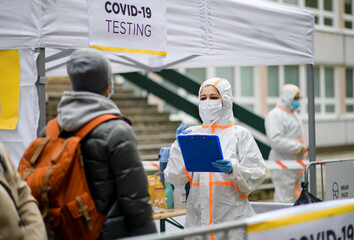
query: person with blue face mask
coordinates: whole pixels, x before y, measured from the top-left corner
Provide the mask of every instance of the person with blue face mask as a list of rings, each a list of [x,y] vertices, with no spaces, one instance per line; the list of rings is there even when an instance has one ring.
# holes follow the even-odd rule
[[[302,123],[296,111],[300,106],[300,92],[297,86],[291,84],[287,84],[283,86],[279,100],[275,108],[268,113],[265,119],[265,124],[266,134],[270,144],[271,148],[270,154],[268,158],[270,160],[302,160],[306,158],[307,150],[302,127]],[[274,202],[294,203],[301,193],[300,189],[302,177],[302,173],[295,170],[282,169],[280,170],[272,170],[271,175],[275,190],[274,195]]]
[[[190,184],[190,190],[186,206],[186,215],[185,228],[194,228],[200,226],[208,226],[217,223],[232,221],[248,217],[254,215],[255,213],[248,200],[248,195],[258,187],[264,181],[266,168],[265,164],[259,149],[250,131],[243,127],[235,124],[235,120],[232,108],[233,103],[230,83],[226,79],[220,78],[213,78],[205,81],[200,87],[198,96],[199,102],[199,114],[202,121],[202,125],[188,127],[182,124],[177,130],[176,135],[183,134],[207,134],[216,135],[219,137],[224,159],[217,160],[212,164],[222,172],[188,172],[185,167],[180,147],[177,141],[173,143],[170,149],[170,155],[166,169],[164,171],[164,175],[167,180],[175,186],[184,186],[188,181]],[[220,233],[213,233],[209,234],[207,239],[238,239],[240,240],[245,239],[244,229],[230,231],[225,237]],[[200,236],[191,239],[206,239]]]

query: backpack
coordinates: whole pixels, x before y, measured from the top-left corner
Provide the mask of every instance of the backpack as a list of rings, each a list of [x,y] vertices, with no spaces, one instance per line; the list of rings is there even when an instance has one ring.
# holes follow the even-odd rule
[[[56,236],[60,239],[75,239],[96,240],[100,235],[101,229],[106,217],[99,213],[96,208],[89,189],[86,179],[83,159],[80,147],[80,142],[90,131],[103,122],[112,119],[117,119],[121,117],[115,115],[107,114],[98,117],[92,120],[79,129],[75,135],[66,139],[59,137],[60,131],[56,118],[48,122],[46,132],[46,138],[38,138],[32,142],[25,152],[20,162],[18,169],[19,174],[27,183],[31,189],[33,195],[38,202],[47,230],[47,234],[50,239]]]

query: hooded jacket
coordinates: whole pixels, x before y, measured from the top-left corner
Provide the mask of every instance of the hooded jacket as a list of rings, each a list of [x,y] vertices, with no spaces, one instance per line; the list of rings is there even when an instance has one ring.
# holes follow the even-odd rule
[[[33,196],[31,195],[31,191],[25,181],[22,181],[16,170],[9,153],[1,142],[0,144],[0,240],[43,240],[47,239],[47,236],[42,216],[38,208],[37,203]]]
[[[202,88],[209,85],[216,87],[220,94],[222,102],[222,109],[220,117],[210,123],[208,119],[203,119],[202,114],[203,125],[188,127],[193,131],[188,134],[216,134],[219,138],[224,158],[230,160],[232,164],[233,171],[229,174],[217,172],[188,172],[185,167],[180,147],[177,141],[172,144],[168,163],[164,173],[165,178],[175,186],[184,186],[188,181],[191,185],[186,207],[186,228],[192,228],[200,226],[205,226],[240,219],[254,215],[255,213],[248,200],[248,195],[258,187],[264,181],[266,168],[263,158],[255,141],[249,130],[241,126],[236,125],[232,109],[232,102],[231,87],[229,83],[226,79],[218,78],[213,78],[205,81],[201,86],[199,92],[199,100]],[[221,236],[220,233],[211,233],[207,239],[244,239],[245,234],[242,229],[230,231],[227,236]],[[205,239],[199,236],[192,239]]]
[[[152,215],[152,209],[148,189],[147,177],[142,164],[137,147],[136,140],[128,119],[124,120],[110,120],[101,124],[91,131],[81,142],[81,147],[86,175],[90,191],[98,211],[107,217],[102,228],[100,239],[115,239],[137,235],[152,233],[156,233],[156,227]],[[103,114],[112,114],[121,115],[120,111],[113,101],[103,96],[95,93],[86,92],[66,91],[63,95],[58,105],[58,122],[61,132],[61,137],[67,137],[74,134],[79,129],[89,121]]]

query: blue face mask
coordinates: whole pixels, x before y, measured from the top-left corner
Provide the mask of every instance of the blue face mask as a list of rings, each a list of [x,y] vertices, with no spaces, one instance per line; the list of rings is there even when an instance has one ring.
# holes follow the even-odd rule
[[[300,105],[300,101],[298,100],[293,100],[291,106],[290,105],[290,110],[292,110],[293,111],[298,109]]]
[[[114,81],[112,81],[112,87],[110,92],[107,97],[110,98],[111,98],[111,97],[114,93]]]

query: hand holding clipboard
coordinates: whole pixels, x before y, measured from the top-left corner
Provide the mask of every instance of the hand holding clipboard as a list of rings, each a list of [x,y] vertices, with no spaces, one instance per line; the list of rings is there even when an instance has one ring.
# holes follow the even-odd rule
[[[177,138],[180,147],[185,165],[187,171],[196,172],[222,172],[221,170],[213,166],[212,162],[223,159],[223,155],[220,143],[219,137],[216,135],[179,135]]]

